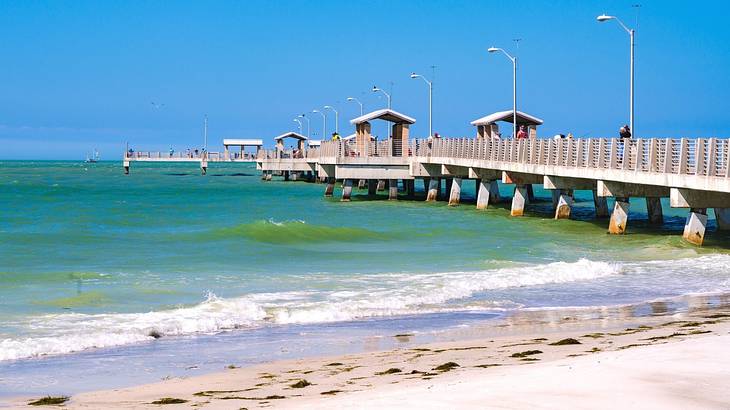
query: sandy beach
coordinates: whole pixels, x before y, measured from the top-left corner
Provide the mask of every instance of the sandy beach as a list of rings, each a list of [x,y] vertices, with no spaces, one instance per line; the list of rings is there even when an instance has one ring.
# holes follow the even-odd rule
[[[77,394],[64,404],[65,408],[84,409],[127,409],[150,408],[178,408],[232,409],[249,408],[485,408],[521,409],[527,408],[727,408],[730,403],[730,392],[726,389],[730,357],[724,352],[730,340],[730,309],[727,305],[705,306],[699,304],[686,312],[635,316],[637,306],[597,309],[524,311],[479,328],[472,328],[448,335],[456,341],[440,342],[391,350],[349,355],[274,362],[246,368],[233,368],[199,377],[177,378],[135,387]],[[13,404],[20,408],[36,398],[19,398]],[[406,341],[414,335],[403,334],[391,336]],[[651,306],[661,312],[662,303]]]

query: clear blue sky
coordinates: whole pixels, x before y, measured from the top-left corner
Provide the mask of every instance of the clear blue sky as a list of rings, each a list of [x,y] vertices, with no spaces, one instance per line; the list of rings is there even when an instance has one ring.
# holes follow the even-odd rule
[[[270,138],[295,127],[293,116],[329,104],[339,107],[341,134],[350,134],[349,120],[359,113],[358,105],[344,101],[347,96],[357,96],[372,110],[386,103],[369,90],[375,85],[392,90],[394,108],[418,119],[410,134],[417,136],[427,135],[427,87],[422,81],[408,78],[412,70],[431,76],[430,66],[435,65],[434,130],[446,136],[473,136],[469,121],[495,111],[512,108],[511,65],[505,57],[485,52],[492,44],[518,54],[519,108],[545,119],[540,136],[571,132],[578,136],[615,136],[620,125],[628,122],[629,36],[614,22],[598,24],[594,17],[604,12],[620,16],[630,27],[635,25],[634,1],[321,1],[200,1],[196,2],[56,1],[0,1],[0,144],[0,158],[80,158],[96,146],[106,159],[118,158],[126,140],[139,150],[201,146],[203,115],[209,114],[211,151],[226,137]],[[724,20],[730,11],[727,1],[641,1],[637,41],[636,129],[639,137],[730,136],[730,28]],[[321,117],[312,116],[312,130],[321,133]],[[160,110],[152,106],[152,101],[165,104]],[[513,38],[522,38],[516,51]]]

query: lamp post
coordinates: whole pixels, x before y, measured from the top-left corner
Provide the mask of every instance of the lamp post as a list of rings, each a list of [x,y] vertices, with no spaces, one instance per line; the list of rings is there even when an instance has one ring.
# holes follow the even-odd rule
[[[318,114],[322,115],[323,121],[323,130],[322,141],[324,141],[326,137],[326,114],[318,110],[314,110],[311,112],[316,113],[320,113]]]
[[[295,118],[292,120],[298,123],[299,132],[301,135],[302,131],[302,122],[297,118]]]
[[[503,49],[501,48],[489,47],[488,52],[492,53],[500,51],[509,59],[512,61],[513,65],[513,138],[517,138],[517,92],[516,94],[517,86],[516,76],[517,62],[517,58],[510,55]]]
[[[208,131],[208,118],[207,113],[204,118],[204,146],[203,150],[206,151],[207,151]]]
[[[310,122],[309,118],[304,115],[306,114],[302,114],[298,116],[298,118],[302,118],[306,120],[307,122],[307,138],[310,138],[311,133],[310,130]]]
[[[373,92],[382,92],[387,98],[388,105],[388,109],[392,108],[391,107],[391,97],[388,93],[376,86],[373,86],[372,91]]]
[[[636,30],[628,28],[618,17],[603,14],[597,17],[597,22],[603,22],[611,20],[616,20],[621,27],[629,34],[630,38],[630,129],[632,134],[636,136],[636,132],[634,126],[634,56],[635,34]]]
[[[332,110],[335,114],[335,133],[338,133],[339,135],[338,128],[338,122],[339,124],[338,117],[338,112],[334,107],[327,105],[322,108],[326,110],[328,109]]]
[[[360,108],[360,116],[364,115],[363,114],[363,105],[357,98],[351,97],[347,97],[347,101],[351,102],[355,102],[359,104]]]
[[[425,81],[429,88],[429,136],[433,136],[432,129],[432,82],[427,80],[426,78],[421,75],[417,74],[415,72],[411,73],[410,78],[414,79],[416,78],[420,78],[424,81]]]

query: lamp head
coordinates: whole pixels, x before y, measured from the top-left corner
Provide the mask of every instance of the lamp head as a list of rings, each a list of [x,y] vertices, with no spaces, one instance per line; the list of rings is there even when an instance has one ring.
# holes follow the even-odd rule
[[[354,98],[352,97],[347,97],[347,101],[354,101]]]
[[[410,78],[414,79],[420,77],[420,75],[419,75],[414,72],[410,74]]]
[[[602,14],[596,18],[598,22],[604,22],[615,18],[614,16],[610,16],[605,14]]]
[[[314,109],[316,110],[312,110],[313,113],[318,113],[321,111]]]
[[[372,91],[375,92],[380,91],[380,90],[377,86],[373,86]]]
[[[322,108],[326,109],[331,109],[334,107],[327,105]]]
[[[495,47],[491,47],[486,50],[490,53],[493,53],[499,51],[500,49]]]

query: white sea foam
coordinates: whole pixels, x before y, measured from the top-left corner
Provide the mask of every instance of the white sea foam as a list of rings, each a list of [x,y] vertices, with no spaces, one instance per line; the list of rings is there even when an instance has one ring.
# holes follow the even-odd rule
[[[327,291],[317,286],[295,292],[257,293],[234,298],[219,298],[211,294],[205,301],[193,306],[154,312],[119,314],[87,314],[71,313],[38,316],[13,326],[24,330],[22,337],[13,337],[0,340],[0,360],[7,360],[73,352],[93,348],[117,346],[152,340],[154,334],[165,336],[212,333],[267,324],[292,324],[321,323],[400,315],[469,310],[500,310],[520,307],[510,300],[487,300],[472,297],[482,292],[521,287],[536,287],[615,277],[623,273],[644,275],[665,272],[697,272],[697,276],[718,275],[717,280],[708,281],[708,287],[724,283],[730,276],[730,255],[713,255],[683,260],[647,262],[611,263],[585,260],[503,268],[473,272],[360,274],[352,276],[326,275],[308,278],[307,282],[319,280],[328,284]]]

